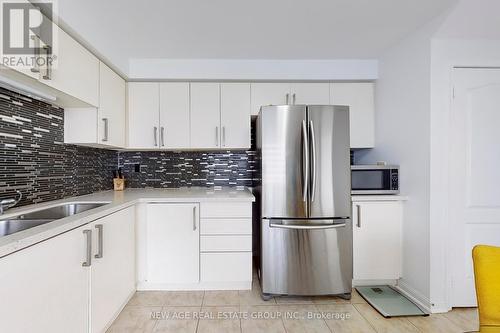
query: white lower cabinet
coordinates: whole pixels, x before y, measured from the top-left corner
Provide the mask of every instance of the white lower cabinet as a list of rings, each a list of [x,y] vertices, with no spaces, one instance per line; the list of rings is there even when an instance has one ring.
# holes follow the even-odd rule
[[[149,204],[147,208],[146,244],[147,248],[147,272],[146,279],[148,283],[155,284],[186,284],[199,282],[199,205],[196,203],[177,203],[167,204]]]
[[[401,252],[402,202],[400,201],[353,201],[353,278],[356,284],[363,284],[363,280],[367,282],[379,280],[396,280],[400,278],[401,274]]]
[[[138,290],[227,290],[250,289],[252,281],[252,202],[237,202],[211,201],[196,203],[152,203],[139,205],[137,226]]]
[[[135,207],[130,207],[96,221],[90,225],[93,235],[94,255],[91,267],[91,332],[102,332],[109,326],[135,290],[136,279],[135,264]]]
[[[30,332],[73,333],[104,332],[116,317],[135,290],[135,261],[134,208],[128,208],[9,255],[0,259],[0,309],[1,313],[0,332],[19,333]],[[98,241],[102,235],[102,242]]]
[[[0,259],[0,311],[1,315],[0,326],[0,332],[18,333],[35,332],[65,333],[69,332],[80,333],[88,333],[89,272],[91,267],[83,267],[82,263],[86,260],[86,237],[83,231],[89,227],[84,226],[14,253]]]

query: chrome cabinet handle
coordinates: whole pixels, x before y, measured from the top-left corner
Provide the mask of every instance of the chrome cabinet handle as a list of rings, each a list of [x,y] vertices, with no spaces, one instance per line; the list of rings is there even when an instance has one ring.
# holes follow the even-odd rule
[[[215,146],[218,147],[219,145],[219,130],[218,126],[216,126],[215,133]]]
[[[288,105],[289,103],[289,94],[288,92],[285,96],[285,100],[287,101],[284,103]]]
[[[357,227],[360,228],[361,228],[361,207],[360,205],[356,205],[357,215]]]
[[[34,42],[35,51],[34,58],[34,67],[30,68],[31,72],[35,73],[39,73],[40,71],[38,60],[40,56],[40,42],[39,38],[35,35],[32,35],[31,38]]]
[[[273,223],[269,225],[272,228],[294,229],[310,230],[313,229],[324,229],[341,228],[346,226],[346,223],[329,224],[321,225],[293,225],[275,224]]]
[[[155,125],[154,130],[154,146],[158,146],[158,137],[157,139],[158,133],[158,129]]]
[[[85,233],[86,239],[86,261],[82,263],[83,268],[84,267],[88,267],[91,266],[92,256],[92,231],[90,230],[83,230],[84,235]]]
[[[225,126],[223,126],[222,129],[222,144],[225,148],[226,144],[226,138],[225,131],[226,133],[225,129]]]
[[[302,192],[303,201],[306,202],[307,200],[307,195],[309,179],[309,146],[307,132],[306,123],[304,119],[302,122],[302,127],[303,149],[302,154],[303,162],[302,160],[303,165],[302,168],[303,172],[302,176],[303,184],[303,194]]]
[[[292,104],[295,105],[296,103],[296,95],[297,94],[293,93],[292,98]]]
[[[313,121],[310,121],[309,123],[311,139],[311,148],[312,152],[311,163],[312,174],[311,187],[311,202],[314,202],[315,198],[316,182],[316,171],[317,165],[316,156],[316,152],[315,135]]]
[[[160,136],[161,146],[165,147],[163,146],[165,146],[164,140],[164,137],[165,133],[164,135],[165,130],[163,126],[161,128]]]
[[[98,224],[94,227],[98,230],[98,253],[93,257],[98,258],[103,258],[103,226],[102,224]]]
[[[44,75],[41,77],[45,80],[50,80],[52,79],[52,75],[51,60],[49,60],[49,56],[50,56],[52,52],[51,50],[52,50],[50,46],[47,45],[43,47],[46,52],[46,59],[47,57],[46,64],[46,70],[45,75]]]
[[[194,206],[193,209],[193,231],[196,231],[197,227],[196,222],[196,206]]]
[[[103,142],[107,142],[108,140],[109,126],[108,128],[109,119],[107,118],[102,118],[102,120],[104,123],[104,136],[102,140]]]

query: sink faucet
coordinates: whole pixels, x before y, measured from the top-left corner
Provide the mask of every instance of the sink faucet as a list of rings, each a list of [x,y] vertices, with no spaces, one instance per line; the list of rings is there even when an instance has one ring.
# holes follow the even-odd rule
[[[13,198],[1,199],[0,202],[0,215],[1,215],[8,209],[13,207],[14,206],[19,203],[22,198],[22,194],[21,192],[17,190],[16,193],[17,191],[18,198]]]

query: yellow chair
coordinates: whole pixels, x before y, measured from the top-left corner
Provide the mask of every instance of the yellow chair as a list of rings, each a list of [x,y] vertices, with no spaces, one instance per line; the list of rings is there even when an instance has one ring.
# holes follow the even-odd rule
[[[477,245],[472,249],[472,254],[474,265],[475,283],[477,298],[479,318],[480,328],[480,333],[500,333],[500,247],[496,247],[483,245]]]

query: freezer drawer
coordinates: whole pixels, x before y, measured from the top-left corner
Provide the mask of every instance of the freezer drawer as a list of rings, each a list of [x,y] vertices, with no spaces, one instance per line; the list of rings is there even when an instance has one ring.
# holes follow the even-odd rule
[[[261,223],[261,279],[263,294],[302,295],[333,295],[350,293],[352,286],[352,225],[350,219],[340,220],[294,220],[292,225],[290,220],[269,220],[263,219]]]

